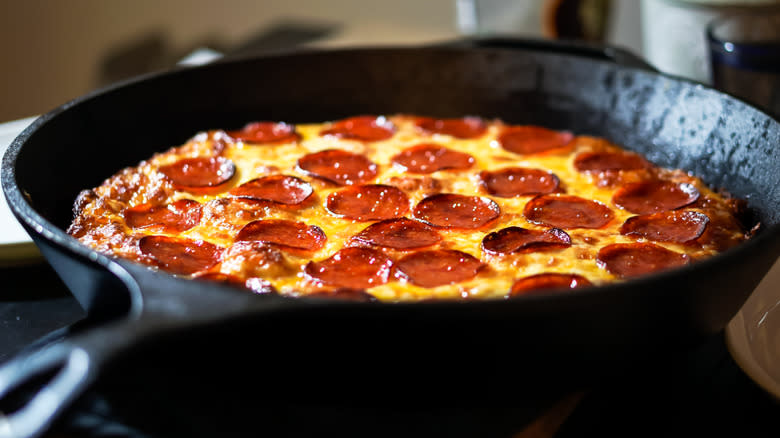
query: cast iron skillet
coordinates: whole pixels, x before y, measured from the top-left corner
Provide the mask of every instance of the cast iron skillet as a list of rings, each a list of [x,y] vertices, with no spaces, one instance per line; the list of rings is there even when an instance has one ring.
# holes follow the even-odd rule
[[[780,122],[734,98],[700,85],[647,70],[640,61],[616,49],[532,42],[493,40],[438,47],[312,51],[233,60],[141,78],[85,96],[42,116],[15,140],[3,160],[2,185],[10,206],[47,259],[89,314],[95,326],[72,337],[68,342],[20,356],[0,369],[0,397],[11,399],[15,389],[45,375],[34,395],[4,420],[6,429],[22,437],[39,434],[104,371],[132,359],[145,343],[168,339],[172,345],[202,338],[212,366],[230,357],[230,366],[214,373],[197,364],[186,367],[203,381],[219,381],[239,375],[248,383],[256,380],[256,368],[245,366],[248,357],[271,356],[276,370],[291,378],[302,388],[336,388],[345,381],[369,381],[375,395],[415,388],[415,397],[479,390],[481,394],[538,387],[590,377],[636,359],[687,346],[722,329],[776,260],[780,249]],[[252,120],[315,122],[354,115],[408,113],[445,117],[476,115],[605,137],[640,152],[659,165],[691,170],[710,184],[747,200],[762,231],[751,241],[716,257],[684,268],[604,287],[485,302],[429,302],[410,304],[353,303],[258,296],[217,284],[189,281],[99,254],[66,235],[73,201],[80,190],[97,185],[112,173],[191,137],[195,132],[215,128],[235,129]]]

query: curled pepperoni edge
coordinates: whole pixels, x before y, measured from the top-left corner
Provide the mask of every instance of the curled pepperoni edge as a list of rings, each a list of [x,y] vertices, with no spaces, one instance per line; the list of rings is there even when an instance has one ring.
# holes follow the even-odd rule
[[[572,195],[551,194],[537,196],[528,201],[523,210],[523,215],[528,221],[532,223],[545,225],[557,228],[568,229],[582,228],[589,229],[600,229],[605,227],[614,219],[615,215],[613,211],[601,202]],[[582,206],[587,206],[590,210],[588,216],[588,222],[584,223],[570,220],[571,215],[567,215],[567,219],[561,220],[557,218],[540,217],[539,209],[543,208],[555,200],[565,203],[576,203]],[[561,206],[557,208],[564,208],[567,206]],[[589,221],[593,221],[592,225]]]
[[[396,127],[390,120],[383,116],[357,116],[344,119],[333,122],[330,128],[320,131],[319,136],[329,136],[365,142],[373,142],[385,140],[390,138],[396,133]]]
[[[338,149],[328,149],[307,154],[299,158],[297,162],[297,168],[305,174],[325,180],[341,186],[353,185],[366,183],[375,178],[378,173],[378,165],[369,160],[363,155],[350,152]],[[358,175],[350,175],[346,178],[343,178],[334,172],[322,172],[321,169],[313,170],[317,167],[322,167],[327,170],[334,169],[334,165],[326,166],[322,166],[322,159],[326,160],[334,158],[334,156],[340,156],[345,159],[361,161],[366,165],[362,171],[367,173],[367,176]]]
[[[158,268],[177,275],[190,275],[207,270],[217,265],[221,260],[224,248],[206,241],[159,235],[147,235],[139,239],[137,243],[139,252],[153,261]],[[194,257],[185,250],[194,248],[196,253]]]
[[[501,148],[507,151],[521,155],[534,155],[554,153],[567,149],[572,143],[575,137],[571,132],[565,131],[559,131],[535,125],[516,125],[504,127],[498,135],[495,141]],[[520,139],[526,143],[539,142],[538,137],[543,136],[543,143],[544,147],[540,148],[536,147],[529,150],[522,149],[513,144],[517,141],[521,141],[512,138],[519,135],[524,135],[528,138]],[[537,139],[533,139],[532,137],[537,137]]]
[[[406,148],[391,158],[392,163],[402,168],[407,172],[417,174],[426,175],[440,171],[453,170],[466,170],[472,167],[476,161],[474,157],[464,152],[456,151],[434,143],[422,143]],[[427,158],[429,153],[435,156],[435,160],[433,163],[413,164],[413,160],[421,158],[418,156],[422,154],[423,158]],[[424,168],[430,165],[430,169]]]
[[[583,152],[575,156],[573,163],[574,168],[579,172],[584,173],[595,173],[609,171],[618,171],[648,169],[654,167],[645,158],[638,154],[626,151],[592,151],[590,152]],[[598,163],[599,158],[606,158],[606,161],[616,162],[619,164],[606,165],[608,166],[591,164],[594,160]]]
[[[599,251],[596,259],[599,266],[607,271],[620,278],[634,278],[685,266],[691,262],[691,258],[686,254],[676,252],[652,243],[615,243],[602,247]],[[630,265],[626,271],[624,256],[628,258],[631,263],[636,263],[636,256],[640,259],[639,264],[646,265],[648,258],[654,258],[653,263],[662,265],[654,269],[634,268]]]
[[[434,227],[449,229],[479,229],[490,224],[500,217],[501,213],[501,209],[498,203],[488,197],[480,196],[472,196],[449,193],[439,193],[427,197],[423,199],[416,205],[412,211],[414,218]],[[439,201],[439,199],[454,199],[456,197],[471,201],[476,199],[483,203],[485,208],[492,211],[492,215],[481,217],[479,223],[475,225],[465,226],[461,224],[440,224],[430,218],[431,214],[424,214],[420,209],[425,208],[429,205]]]
[[[225,190],[236,173],[236,167],[233,161],[220,156],[214,157],[204,157],[184,158],[170,164],[161,166],[158,170],[169,181],[175,189],[185,191],[196,194],[214,194]],[[215,170],[214,178],[206,183],[196,184],[189,184],[183,180],[187,178],[185,174],[173,175],[174,172],[181,172],[177,167],[188,165],[189,163],[202,162],[203,160],[216,161],[220,163],[219,168]]]
[[[493,255],[500,255],[564,249],[570,247],[572,242],[570,235],[560,228],[550,228],[544,231],[538,230],[525,229],[517,226],[512,226],[487,234],[483,239],[481,245],[484,252]],[[532,240],[522,243],[515,249],[508,251],[498,251],[490,242],[495,239],[502,239],[504,235],[511,233],[519,233],[531,235],[531,239],[537,238],[541,240]],[[546,236],[550,236],[548,240],[544,240]]]
[[[636,236],[650,240],[662,242],[685,243],[691,242],[699,238],[703,234],[709,223],[709,217],[705,214],[700,212],[689,210],[672,210],[652,214],[633,216],[627,219],[620,228],[620,234],[630,236]],[[661,225],[667,227],[660,233],[643,232],[640,227],[648,225]],[[690,225],[697,226],[693,233],[685,234],[680,231],[690,231],[679,227],[688,227]]]
[[[301,135],[297,131],[295,125],[284,122],[260,121],[247,123],[242,129],[236,130],[226,131],[225,134],[232,139],[254,144],[274,144],[298,141],[301,139]],[[262,131],[271,137],[268,139],[257,139],[256,131]],[[280,129],[284,131],[281,134],[276,131]]]
[[[296,222],[291,220],[281,219],[260,219],[248,223],[241,228],[234,238],[234,242],[245,241],[257,241],[276,246],[281,249],[307,252],[321,249],[327,240],[327,236],[321,228],[315,225],[309,225],[302,222]],[[291,244],[288,238],[286,243],[266,239],[258,239],[256,235],[260,231],[256,229],[264,226],[271,227],[275,226],[284,227],[288,227],[289,231],[299,234],[303,231],[311,240],[311,244],[304,246],[300,246],[297,241]]]
[[[134,229],[158,229],[164,232],[168,232],[179,233],[190,229],[198,225],[202,217],[202,205],[196,201],[189,199],[181,199],[169,204],[154,205],[149,203],[141,204],[125,209],[123,215],[128,226]],[[170,211],[170,215],[165,214],[162,210]]]
[[[529,168],[515,167],[506,168],[494,171],[483,171],[479,173],[480,183],[487,193],[492,195],[504,198],[523,196],[531,196],[554,193],[560,189],[560,178],[552,172],[546,170]],[[497,186],[501,184],[497,179],[502,177],[507,174],[518,171],[534,177],[550,177],[553,183],[550,189],[543,191],[524,190],[520,192],[503,190]]]
[[[304,273],[307,278],[317,284],[332,286],[337,288],[362,289],[382,285],[390,281],[394,263],[390,258],[380,251],[368,248],[358,247],[345,247],[325,259],[317,261],[309,261],[304,268]],[[352,272],[354,268],[362,272]],[[375,278],[378,282],[374,283]]]
[[[238,198],[273,202],[279,204],[290,206],[300,205],[314,194],[314,190],[309,183],[297,177],[286,175],[270,175],[264,177],[256,178],[246,182],[230,190],[229,195]],[[277,196],[265,196],[251,191],[256,187],[267,182],[270,182],[274,184],[278,182],[280,186],[276,190],[285,190],[286,186],[295,185],[295,189],[301,192],[301,195],[294,195],[289,197]],[[290,192],[284,192],[289,194]]]
[[[699,190],[691,184],[683,182],[675,182],[663,180],[652,180],[648,181],[633,182],[623,185],[616,190],[612,197],[612,203],[616,206],[630,212],[642,215],[678,209],[689,205],[697,201],[700,196]],[[668,189],[688,196],[684,199],[681,197],[677,202],[668,202],[668,196],[673,196],[662,192]],[[654,202],[648,202],[653,196],[653,194],[660,196],[665,199],[659,199]],[[648,196],[648,190],[652,193]]]
[[[475,278],[487,265],[472,255],[458,250],[447,249],[418,251],[405,256],[396,262],[394,276],[421,287],[428,288],[460,283]],[[435,263],[452,262],[454,263],[444,263],[448,266],[440,266],[445,270],[434,270],[429,262],[431,259]],[[457,270],[464,267],[464,262],[468,264],[464,270]]]
[[[364,244],[399,250],[413,250],[428,247],[436,244],[440,242],[442,238],[438,231],[433,227],[421,221],[410,219],[404,217],[400,218],[390,219],[374,223],[365,228],[353,237],[352,241],[360,244]],[[426,239],[415,239],[415,236],[404,236],[401,245],[395,244],[391,245],[388,241],[383,240],[383,236],[387,231],[387,227],[392,228],[399,223],[401,227],[406,226],[416,228],[416,232],[427,234]]]
[[[339,217],[362,221],[384,220],[401,217],[409,211],[409,198],[403,191],[394,186],[377,184],[367,184],[365,185],[353,185],[332,193],[326,198],[326,208],[329,213]],[[377,212],[372,211],[365,214],[361,211],[362,207],[371,205],[379,208]],[[376,191],[388,193],[387,198],[382,203],[381,195]]]
[[[418,117],[415,121],[415,126],[424,132],[430,134],[439,134],[448,135],[460,139],[471,139],[478,138],[484,135],[487,130],[487,125],[483,119],[479,117],[469,116],[459,118],[442,118]]]

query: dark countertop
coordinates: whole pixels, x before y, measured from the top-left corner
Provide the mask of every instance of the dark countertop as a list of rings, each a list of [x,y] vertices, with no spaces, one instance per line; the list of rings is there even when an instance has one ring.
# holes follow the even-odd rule
[[[463,436],[490,437],[679,436],[685,434],[701,436],[780,437],[780,405],[744,374],[731,357],[725,345],[723,333],[719,333],[688,351],[671,353],[641,367],[606,379],[591,388],[573,388],[567,394],[531,399],[519,393],[513,400],[476,400],[456,408],[436,408],[408,411],[393,409],[384,414],[358,401],[351,406],[336,406],[328,404],[281,404],[274,400],[243,401],[236,415],[254,426],[248,435],[261,435],[268,430],[279,431],[285,436],[339,435],[344,436]],[[103,437],[128,438],[167,438],[171,436],[232,436],[236,434],[209,433],[209,429],[220,430],[226,427],[211,418],[198,418],[199,413],[188,411],[195,405],[182,397],[206,398],[209,403],[237,405],[235,400],[214,400],[214,394],[202,394],[197,387],[183,395],[160,390],[168,376],[140,366],[134,374],[132,366],[102,378],[75,403],[43,438]],[[42,262],[29,266],[0,268],[0,364],[24,348],[63,337],[74,324],[83,325],[84,312],[49,266]],[[261,34],[231,53],[255,52],[268,46],[275,49],[294,46],[327,35],[332,29],[292,28],[288,25]]]
[[[458,410],[405,413],[394,412],[391,421],[381,415],[369,419],[371,424],[376,424],[375,435],[388,435],[393,426],[404,425],[404,436],[417,435],[415,429],[425,436],[546,436],[537,434],[524,435],[519,433],[532,423],[528,418],[540,418],[549,424],[557,414],[564,419],[555,437],[574,437],[595,435],[668,436],[672,431],[694,433],[698,436],[728,434],[745,437],[780,437],[780,405],[752,382],[735,363],[726,349],[722,334],[718,334],[695,348],[663,358],[641,370],[627,370],[626,374],[608,379],[595,387],[583,390],[573,388],[571,393],[558,398],[559,402],[524,400],[520,393],[514,403],[503,403],[499,409],[483,400]],[[49,338],[56,338],[86,315],[48,265],[42,263],[30,266],[0,269],[3,285],[0,301],[0,361],[5,361],[46,334],[60,329]],[[175,396],[171,405],[171,412],[160,412],[160,418],[149,416],[149,421],[125,421],[114,414],[112,404],[117,392],[124,398],[144,400],[148,397],[165,397],[158,394],[146,394],[149,388],[132,387],[134,381],[143,381],[144,375],[121,379],[114,377],[99,380],[55,425],[47,437],[157,437],[152,426],[165,418],[167,431],[181,416],[168,417],[175,411]],[[326,433],[334,421],[324,417],[355,422],[368,421],[364,407],[307,406],[278,406],[266,411],[276,419],[283,418],[296,425],[308,422],[314,429]],[[258,424],[264,424],[262,410],[256,413]],[[487,425],[501,423],[501,433]]]

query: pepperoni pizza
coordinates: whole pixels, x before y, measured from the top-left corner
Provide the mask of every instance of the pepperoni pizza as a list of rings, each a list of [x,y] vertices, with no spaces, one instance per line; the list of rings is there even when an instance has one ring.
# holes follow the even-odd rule
[[[464,298],[494,298],[602,284],[682,266],[722,251],[750,237],[740,220],[742,202],[708,188],[701,180],[682,171],[657,167],[638,154],[625,150],[603,139],[535,126],[514,125],[473,117],[450,119],[399,115],[354,117],[327,123],[293,125],[281,122],[253,122],[237,130],[213,130],[197,134],[185,144],[156,155],[107,179],[101,186],[80,193],[75,206],[76,215],[68,232],[89,246],[113,256],[127,258],[180,276],[231,283],[255,292],[392,301]]]

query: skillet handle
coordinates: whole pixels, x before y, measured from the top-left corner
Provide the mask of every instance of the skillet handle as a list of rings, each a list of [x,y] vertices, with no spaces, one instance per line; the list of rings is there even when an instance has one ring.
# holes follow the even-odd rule
[[[525,38],[497,35],[492,36],[471,37],[444,43],[440,46],[449,47],[482,48],[500,48],[528,50],[579,56],[609,61],[621,66],[640,69],[654,73],[658,73],[657,69],[640,57],[625,49],[613,46],[593,44],[581,41],[573,41],[542,39]]]
[[[0,406],[12,405],[17,407],[19,398],[24,397],[23,406],[7,414],[0,410],[0,438],[34,438],[44,433],[49,427],[96,379],[106,363],[135,342],[141,334],[136,330],[129,329],[130,321],[122,321],[98,330],[87,331],[64,341],[21,353],[0,367]],[[31,385],[35,386],[34,393],[28,397]]]

